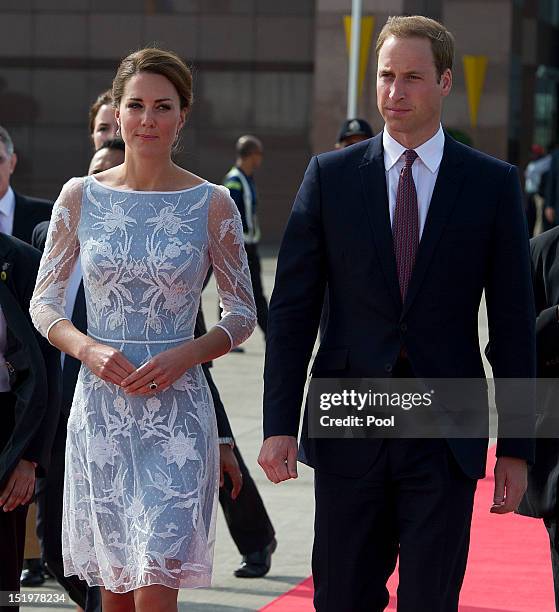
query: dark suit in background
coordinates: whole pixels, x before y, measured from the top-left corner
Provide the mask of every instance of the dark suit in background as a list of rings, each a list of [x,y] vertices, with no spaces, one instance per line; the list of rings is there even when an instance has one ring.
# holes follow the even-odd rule
[[[538,436],[536,443],[536,459],[528,474],[528,488],[518,511],[523,515],[543,519],[549,535],[550,543],[556,607],[559,611],[559,511],[557,491],[559,484],[559,441],[557,434],[559,427],[559,322],[558,312],[559,298],[559,226],[530,240],[533,283],[537,317],[536,326],[538,378],[550,379],[545,384],[540,386],[537,408],[536,432]]]
[[[402,304],[392,234],[381,133],[369,141],[312,158],[297,195],[280,250],[269,317],[264,396],[264,436],[297,436],[307,370],[319,324],[326,283],[329,296],[329,317],[312,370],[315,377],[356,378],[416,377],[485,379],[478,339],[478,309],[485,289],[494,376],[530,378],[535,376],[535,349],[534,312],[527,233],[518,174],[514,167],[460,144],[445,134],[444,151],[406,296]],[[400,555],[399,610],[456,610],[469,547],[469,530],[476,479],[484,477],[487,439],[382,440],[309,438],[306,411],[300,439],[300,459],[315,468],[316,513],[313,564],[316,609],[340,612],[384,609],[388,602],[386,583]],[[496,455],[533,460],[533,440],[499,439]],[[530,422],[532,406],[528,402],[525,415]]]
[[[236,499],[231,498],[232,484],[231,479],[226,475],[224,479],[224,485],[219,491],[219,499],[229,531],[241,555],[245,556],[263,549],[272,542],[275,532],[255,483],[244,461],[236,443],[233,450],[243,477],[243,485]],[[202,365],[211,393],[216,413],[219,438],[234,438],[224,406],[210,372],[211,362]],[[198,337],[206,332],[206,328],[201,307],[198,312],[195,328],[194,336]]]
[[[5,359],[10,365],[10,392],[0,394],[2,426],[0,430],[0,487],[4,487],[13,470],[21,459],[38,463],[36,474],[43,477],[49,468],[51,447],[59,416],[60,392],[60,356],[58,351],[35,332],[29,316],[29,304],[33,291],[41,253],[19,240],[0,233],[0,270],[3,274],[0,280],[0,305],[7,323],[8,339]],[[23,559],[27,506],[21,506],[10,512],[0,512],[0,540],[2,547],[0,558],[0,591],[18,591]]]
[[[32,235],[35,227],[41,222],[49,220],[52,212],[53,202],[48,200],[30,197],[18,193],[14,191],[15,199],[15,204],[12,235],[31,245]]]

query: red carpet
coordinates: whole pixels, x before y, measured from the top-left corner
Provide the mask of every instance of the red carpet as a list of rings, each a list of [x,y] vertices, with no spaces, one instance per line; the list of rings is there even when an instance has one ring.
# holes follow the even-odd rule
[[[542,521],[514,515],[499,516],[488,513],[492,502],[494,481],[492,475],[495,462],[494,449],[489,450],[487,472],[489,477],[479,482],[475,500],[469,561],[460,601],[460,612],[555,612],[548,540]],[[310,612],[314,610],[312,603],[313,586],[312,576],[263,608],[260,612]],[[388,582],[391,598],[387,610],[396,610],[397,571]]]

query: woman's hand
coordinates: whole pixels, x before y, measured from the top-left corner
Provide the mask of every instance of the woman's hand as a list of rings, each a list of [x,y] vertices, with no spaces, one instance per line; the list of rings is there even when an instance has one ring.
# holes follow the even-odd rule
[[[121,352],[114,348],[100,343],[93,342],[87,344],[82,350],[80,356],[80,360],[97,376],[105,381],[121,386],[124,379],[137,370],[124,356]]]
[[[27,504],[33,496],[35,484],[35,467],[33,463],[25,459],[21,459],[16,466],[10,476],[5,486],[0,492],[0,505],[5,513],[17,508],[18,506]]]
[[[160,353],[141,366],[123,380],[121,386],[126,393],[132,395],[151,395],[166,390],[190,368],[196,363],[189,349],[190,341],[181,346],[169,349]],[[154,382],[156,386],[155,390],[150,387]]]

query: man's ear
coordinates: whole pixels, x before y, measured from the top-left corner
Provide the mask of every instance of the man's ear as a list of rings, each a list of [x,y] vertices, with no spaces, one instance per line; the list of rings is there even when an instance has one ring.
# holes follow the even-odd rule
[[[452,77],[452,73],[450,69],[448,69],[443,72],[440,79],[441,89],[441,95],[444,97],[448,96],[451,90],[453,81]]]
[[[18,161],[17,154],[14,152],[11,157],[10,162],[10,174],[13,174],[14,171]]]

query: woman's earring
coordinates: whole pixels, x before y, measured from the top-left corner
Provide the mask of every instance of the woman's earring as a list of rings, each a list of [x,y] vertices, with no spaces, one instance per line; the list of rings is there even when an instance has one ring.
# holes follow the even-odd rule
[[[115,137],[121,137],[121,133],[120,126],[119,124],[115,133]]]

